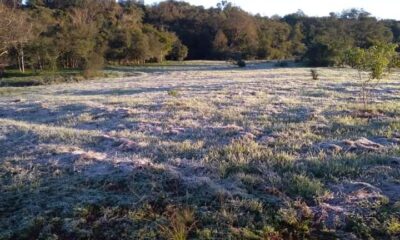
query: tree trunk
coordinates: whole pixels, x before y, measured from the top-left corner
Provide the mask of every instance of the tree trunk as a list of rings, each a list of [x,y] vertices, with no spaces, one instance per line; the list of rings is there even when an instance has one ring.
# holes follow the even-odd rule
[[[22,47],[21,48],[21,68],[23,73],[25,73],[25,66],[24,51]]]
[[[19,71],[22,72],[21,66],[20,55],[21,54],[17,53],[17,60]]]

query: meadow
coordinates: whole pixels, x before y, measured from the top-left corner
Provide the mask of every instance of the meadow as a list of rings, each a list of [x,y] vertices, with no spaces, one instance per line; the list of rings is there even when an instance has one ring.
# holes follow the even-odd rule
[[[400,230],[400,72],[395,72],[371,90],[371,101],[366,110],[360,101],[360,85],[357,71],[345,68],[316,68],[320,78],[313,81],[309,68],[294,67],[278,68],[270,64],[254,63],[241,70],[224,63],[200,62],[187,65],[152,66],[139,68],[115,67],[109,69],[114,77],[85,81],[26,87],[0,87],[0,239],[272,239],[399,239]]]

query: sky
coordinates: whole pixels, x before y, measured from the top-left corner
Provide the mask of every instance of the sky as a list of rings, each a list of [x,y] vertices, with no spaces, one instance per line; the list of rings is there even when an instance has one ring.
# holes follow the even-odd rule
[[[395,19],[400,20],[400,0],[230,0],[234,5],[239,6],[243,9],[254,14],[258,13],[264,16],[271,16],[275,14],[282,16],[291,13],[293,13],[300,9],[310,16],[327,16],[331,12],[340,12],[345,9],[354,8],[362,8],[376,17],[383,19]],[[221,0],[184,0],[194,5],[202,5],[206,7],[210,7],[215,6]],[[160,2],[160,0],[145,0],[146,4],[150,4]]]

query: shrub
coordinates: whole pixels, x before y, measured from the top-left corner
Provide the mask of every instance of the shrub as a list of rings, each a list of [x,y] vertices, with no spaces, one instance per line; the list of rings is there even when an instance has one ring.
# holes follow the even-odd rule
[[[240,59],[238,61],[237,59],[236,65],[241,68],[247,67],[246,66],[246,62],[244,60]]]
[[[386,225],[387,225],[386,229],[389,234],[392,235],[399,235],[400,233],[400,220],[395,218],[393,218],[389,221],[388,221]]]
[[[279,61],[274,65],[277,67],[288,67],[289,65],[290,64],[286,61]]]
[[[311,72],[312,79],[314,80],[318,80],[319,78],[319,74],[317,70],[313,69],[309,72]]]
[[[368,93],[372,85],[373,80],[381,80],[386,74],[390,73],[391,68],[398,66],[397,60],[398,56],[396,49],[399,46],[396,44],[385,44],[381,43],[371,47],[367,50],[356,48],[351,49],[346,52],[345,63],[349,66],[353,68],[358,70],[359,75],[359,79],[361,83],[361,91],[362,99],[364,106],[366,110],[369,99]],[[362,71],[370,73],[367,79],[363,79]]]
[[[175,90],[169,90],[168,93],[169,96],[175,97],[179,97],[179,91]]]
[[[175,42],[170,53],[168,57],[172,59],[173,60],[179,61],[183,61],[188,55],[188,48],[179,41],[178,41],[176,42]]]
[[[83,74],[85,78],[89,78],[93,77],[98,76],[98,72],[103,68],[104,62],[104,57],[97,53],[91,53],[86,62],[85,65]]]

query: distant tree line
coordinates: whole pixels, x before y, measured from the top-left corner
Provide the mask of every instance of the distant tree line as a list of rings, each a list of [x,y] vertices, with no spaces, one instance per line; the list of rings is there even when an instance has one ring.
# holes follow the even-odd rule
[[[202,59],[217,59],[224,60],[238,58],[242,59],[295,60],[302,61],[314,66],[338,66],[346,64],[346,54],[349,49],[357,48],[366,49],[377,44],[400,43],[400,22],[393,20],[379,20],[362,10],[353,9],[331,14],[327,17],[308,17],[302,11],[282,17],[265,17],[250,14],[226,1],[222,1],[216,7],[207,9],[184,2],[166,1],[150,6],[138,5],[136,1],[126,0],[117,2],[113,0],[29,0],[23,4],[20,0],[0,0],[0,55],[1,61],[17,67],[22,71],[26,69],[45,70],[78,68],[89,72],[101,68],[104,63],[125,65],[152,62],[161,62],[165,60]]]

